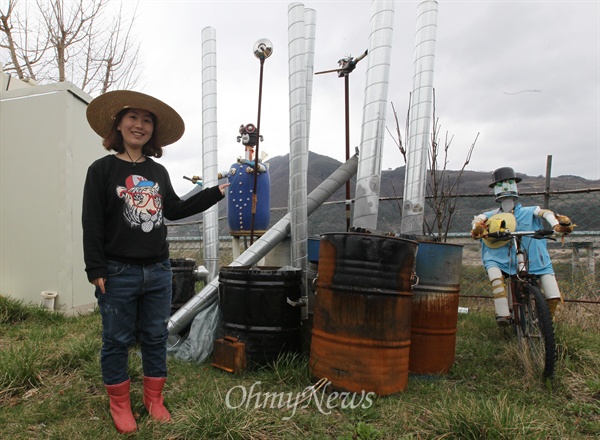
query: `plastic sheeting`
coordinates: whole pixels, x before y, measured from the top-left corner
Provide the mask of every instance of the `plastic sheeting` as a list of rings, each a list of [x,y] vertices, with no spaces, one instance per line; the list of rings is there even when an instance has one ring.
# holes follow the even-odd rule
[[[184,361],[202,363],[212,354],[215,337],[220,331],[220,315],[219,302],[216,301],[196,315],[192,323],[188,337],[179,345],[172,346],[168,348],[168,353],[172,355],[177,359]]]

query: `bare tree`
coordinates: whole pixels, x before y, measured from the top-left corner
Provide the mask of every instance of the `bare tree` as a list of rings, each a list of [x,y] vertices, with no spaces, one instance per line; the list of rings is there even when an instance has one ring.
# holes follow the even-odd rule
[[[3,49],[1,58],[6,64],[5,71],[14,73],[21,79],[31,78],[39,81],[70,81],[89,93],[103,93],[115,86],[122,88],[132,88],[138,81],[136,70],[138,60],[139,46],[135,42],[132,34],[135,12],[131,14],[131,19],[125,19],[122,6],[112,15],[107,9],[108,0],[37,0],[34,6],[30,1],[21,6],[18,0],[8,0],[7,5],[0,10],[0,48]]]
[[[391,105],[394,117],[396,128],[396,132],[397,140],[387,127],[386,128],[390,134],[392,138],[396,144],[404,160],[406,165],[406,149],[403,143],[401,131],[397,113],[393,103],[391,101]],[[408,131],[408,127],[409,115],[407,112],[405,128],[405,133],[409,132]],[[410,106],[410,97],[409,99],[409,108]]]
[[[427,234],[435,237],[439,241],[445,242],[454,216],[457,210],[460,181],[464,171],[469,162],[479,135],[477,134],[467,153],[465,161],[458,173],[451,177],[447,168],[449,160],[448,154],[453,138],[446,132],[444,143],[440,144],[439,134],[440,130],[439,120],[436,116],[435,89],[433,89],[433,124],[428,159],[429,175],[426,186],[426,202],[434,215],[429,219],[424,216],[424,229]],[[406,148],[402,142],[400,127],[396,111],[392,102],[392,108],[395,120],[397,140],[388,129],[406,164]],[[408,132],[409,113],[407,113],[405,131]]]
[[[123,85],[128,88],[137,83],[138,79],[136,69],[138,61],[139,47],[135,42],[132,33],[133,21],[127,22],[123,20],[122,4],[113,22],[108,28],[108,32],[91,32],[91,36],[88,40],[88,50],[85,64],[81,66],[83,87],[91,86],[104,93],[114,85]],[[95,46],[102,50],[94,50]]]
[[[446,132],[443,147],[440,143],[439,135],[440,129],[439,120],[436,116],[435,95],[435,90],[433,90],[433,123],[430,152],[428,161],[430,177],[427,182],[426,201],[428,205],[432,210],[434,215],[431,222],[424,218],[425,230],[431,235],[437,236],[440,241],[446,241],[452,221],[457,209],[460,180],[466,167],[470,161],[479,133],[476,136],[468,151],[464,162],[457,175],[452,178],[447,174],[448,154],[453,138]]]
[[[38,80],[34,66],[41,63],[48,48],[48,38],[41,32],[34,32],[31,28],[29,16],[26,11],[24,20],[20,18],[15,8],[19,0],[9,0],[6,6],[0,9],[0,49],[4,49],[2,53],[2,60],[8,58],[7,71],[14,71],[20,79],[29,79]],[[32,41],[32,34],[36,34],[36,40]]]

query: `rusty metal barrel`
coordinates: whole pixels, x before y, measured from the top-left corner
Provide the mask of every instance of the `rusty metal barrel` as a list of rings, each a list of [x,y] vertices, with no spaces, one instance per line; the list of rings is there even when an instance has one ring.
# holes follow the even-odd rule
[[[411,342],[409,372],[416,374],[447,374],[454,363],[455,354],[460,284],[460,271],[462,264],[462,246],[447,243],[419,241],[416,268],[418,282],[412,289],[413,295],[411,321]]]
[[[301,343],[301,308],[294,305],[300,301],[302,282],[302,270],[289,267],[258,266],[254,267],[240,266],[236,267],[221,267],[219,278],[219,300],[222,314],[221,321],[222,332],[226,336],[232,336],[245,343],[245,353],[248,366],[266,365],[276,360],[279,355],[286,352],[300,353]]]
[[[354,392],[373,392],[379,395],[387,395],[405,390],[407,386],[410,338],[411,295],[411,281],[414,274],[417,246],[417,242],[396,237],[357,233],[330,233],[321,235],[309,367],[313,379],[327,378],[335,390]]]

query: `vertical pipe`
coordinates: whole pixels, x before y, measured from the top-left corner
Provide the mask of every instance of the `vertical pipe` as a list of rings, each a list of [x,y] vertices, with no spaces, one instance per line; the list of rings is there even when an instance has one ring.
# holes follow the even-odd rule
[[[359,162],[355,195],[355,201],[353,221],[353,226],[376,230],[380,188],[381,162],[385,129],[385,124],[393,30],[394,8],[394,1],[373,0],[371,8],[371,31],[369,41],[368,57],[361,140],[361,158]]]
[[[307,180],[310,131],[311,111],[314,68],[314,59],[317,15],[315,10],[306,8],[304,10],[304,17],[305,27],[304,31],[305,37],[305,60],[306,70],[305,74],[306,88],[306,110],[305,114],[306,120],[306,138],[303,157],[304,161],[303,166],[306,182]],[[301,264],[303,281],[301,291],[302,298],[301,303],[304,304],[301,311],[301,319],[308,319],[308,301],[309,287],[307,279],[308,233],[308,219],[306,219],[306,226],[298,231],[302,235],[298,237],[301,241],[303,247],[297,248],[302,256],[302,260]],[[307,192],[308,188],[306,188],[305,193]]]
[[[307,154],[310,147],[309,147],[312,98],[313,85],[314,67],[314,61],[316,30],[316,24],[317,14],[315,10],[306,7],[304,16],[305,22],[306,61],[306,123],[307,127],[306,131],[307,143]],[[305,159],[308,160],[308,153]],[[345,159],[348,160],[349,156]]]
[[[265,58],[261,56],[260,61],[259,84],[258,111],[257,113],[256,136],[256,141],[254,158],[249,159],[254,161],[256,165],[253,177],[252,203],[251,210],[251,219],[250,242],[252,246],[254,239],[256,210],[258,198],[257,192],[259,169],[258,161],[259,155],[260,134],[261,118],[262,96],[264,65]]]
[[[350,156],[350,109],[349,86],[349,73],[344,76],[345,110],[345,159],[348,160]],[[346,231],[349,231],[350,227],[351,215],[351,193],[350,182],[347,182],[345,186],[345,191],[346,195],[345,202],[346,227]]]
[[[254,146],[255,152],[253,153],[251,148],[246,148],[246,159],[254,163],[253,184],[252,194],[251,215],[250,243],[252,246],[254,235],[256,211],[257,207],[258,197],[257,191],[258,179],[260,169],[265,170],[264,166],[259,164],[260,153],[259,152],[259,147],[261,136],[260,132],[261,122],[262,94],[264,65],[265,59],[271,55],[273,50],[273,46],[269,39],[260,39],[255,44],[253,48],[254,55],[259,59],[260,63],[259,88],[258,105],[258,111],[256,127],[256,143]],[[268,200],[268,193],[266,197]]]
[[[217,89],[216,48],[216,30],[211,27],[207,27],[202,30],[202,144],[203,170],[203,186],[210,187],[218,185],[217,123]],[[218,207],[216,204],[203,212],[203,218],[204,264],[208,271],[208,282],[218,275],[219,262],[218,217]]]
[[[406,234],[423,235],[423,230],[425,198],[432,112],[434,63],[437,23],[437,0],[427,0],[420,3],[417,10],[417,24],[414,60],[413,90],[409,115],[409,121],[407,145],[407,158],[401,228],[401,232]]]
[[[305,272],[307,257],[307,217],[306,206],[307,184],[307,158],[308,152],[307,145],[306,94],[306,51],[305,28],[305,11],[302,3],[291,3],[288,8],[289,96],[290,128],[290,185],[289,210],[291,214],[291,263],[293,267],[301,269]]]
[[[547,157],[546,172],[545,191],[543,208],[547,210],[549,205],[550,191],[551,179],[552,159],[552,155],[548,155]]]

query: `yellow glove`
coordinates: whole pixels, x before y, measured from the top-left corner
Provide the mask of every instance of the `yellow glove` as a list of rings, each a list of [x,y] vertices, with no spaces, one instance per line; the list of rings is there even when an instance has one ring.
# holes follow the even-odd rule
[[[554,231],[560,234],[564,234],[565,235],[571,233],[577,225],[572,223],[569,217],[562,215],[557,215],[555,216],[559,223],[553,227]]]
[[[487,236],[488,235],[488,231],[487,227],[486,222],[482,221],[478,221],[473,227],[471,231],[471,235],[473,239],[479,239]]]

